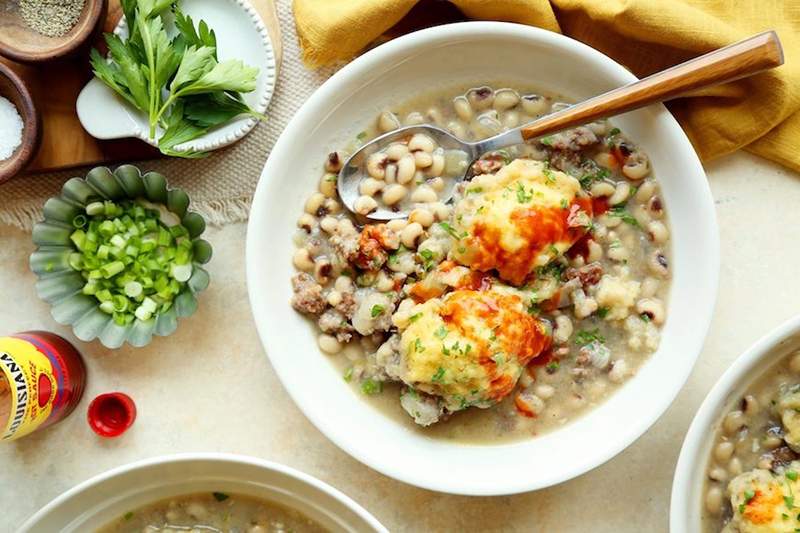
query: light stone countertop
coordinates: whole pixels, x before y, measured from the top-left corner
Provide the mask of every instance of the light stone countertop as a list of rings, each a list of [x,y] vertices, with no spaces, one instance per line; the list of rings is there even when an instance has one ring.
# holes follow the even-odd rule
[[[284,463],[324,480],[354,498],[392,531],[658,532],[668,530],[669,495],[674,468],[685,431],[705,393],[734,358],[765,333],[798,312],[797,265],[800,261],[800,179],[793,173],[742,152],[707,166],[721,232],[722,254],[719,299],[707,342],[689,381],[669,410],[647,433],[622,454],[588,474],[546,490],[509,497],[463,497],[435,493],[400,483],[370,470],[334,446],[303,417],[279,383],[263,351],[250,314],[244,268],[245,224],[232,225],[206,232],[216,252],[209,268],[213,282],[201,296],[198,314],[182,322],[176,333],[143,349],[106,350],[97,343],[76,343],[86,358],[90,373],[87,392],[77,411],[61,424],[15,442],[0,445],[0,531],[14,531],[27,517],[61,492],[107,469],[144,458],[176,452],[219,451],[247,454]],[[28,233],[0,226],[0,335],[30,329],[47,329],[74,340],[70,333],[51,319],[47,305],[37,299],[27,261],[32,248]],[[93,434],[85,421],[87,404],[95,395],[116,389],[134,397],[140,414],[133,428],[118,440],[103,440]]]

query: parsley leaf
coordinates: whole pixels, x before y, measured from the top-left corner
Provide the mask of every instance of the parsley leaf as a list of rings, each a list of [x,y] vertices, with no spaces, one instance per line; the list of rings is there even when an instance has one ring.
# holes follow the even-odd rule
[[[375,304],[371,309],[370,313],[372,318],[374,318],[382,314],[385,310],[384,306],[379,305]]]
[[[634,227],[639,228],[640,225],[637,219],[627,211],[624,207],[620,206],[612,207],[608,212],[609,216],[619,217],[622,221]]]
[[[600,343],[605,343],[605,338],[599,333],[599,329],[597,328],[591,330],[583,330],[576,333],[574,343],[579,346],[584,346],[596,341]]]

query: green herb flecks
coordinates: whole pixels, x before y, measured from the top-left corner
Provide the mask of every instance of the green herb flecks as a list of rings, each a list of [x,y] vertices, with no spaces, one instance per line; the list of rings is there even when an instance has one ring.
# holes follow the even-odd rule
[[[605,343],[605,339],[600,333],[598,328],[590,330],[581,330],[576,333],[574,341],[576,345],[580,346],[584,346],[589,344],[593,342]]]
[[[446,372],[444,368],[440,367],[438,367],[437,371],[432,375],[431,380],[434,383],[442,383],[444,382],[445,372]]]
[[[371,379],[366,379],[361,382],[361,390],[363,394],[368,395],[374,395],[382,392],[383,388],[383,382]]]
[[[225,500],[229,499],[230,496],[228,494],[221,492],[212,492],[212,494],[215,500],[219,502],[225,501]]]
[[[617,206],[608,210],[608,215],[619,218],[624,222],[639,229],[640,225],[636,218],[622,206]]]
[[[385,309],[384,306],[378,305],[373,305],[370,312],[372,318],[376,318],[377,317],[383,313]]]
[[[128,521],[132,519],[134,515],[135,514],[131,511],[127,511],[123,516],[124,521]]]
[[[352,366],[347,368],[343,375],[343,377],[344,381],[349,382],[351,381],[353,376],[354,370]]]
[[[440,222],[439,225],[442,228],[455,239],[460,239],[466,237],[468,234],[465,232],[459,234],[456,229],[452,227],[449,223],[445,222]]]
[[[533,196],[533,194],[525,191],[523,184],[518,182],[517,185],[516,195],[518,203],[522,204],[530,202]]]
[[[447,336],[449,332],[446,327],[442,325],[434,332],[434,336],[439,339],[443,339]]]

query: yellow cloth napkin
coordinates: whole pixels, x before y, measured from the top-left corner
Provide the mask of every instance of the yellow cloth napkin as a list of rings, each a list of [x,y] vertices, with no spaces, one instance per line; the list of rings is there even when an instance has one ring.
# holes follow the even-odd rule
[[[748,79],[710,88],[668,104],[704,161],[743,148],[800,172],[800,2],[792,0],[451,0],[468,18],[509,21],[537,26],[565,34],[586,43],[610,56],[641,77],[768,29],[776,29],[783,44],[786,62],[783,66]],[[315,67],[351,58],[400,20],[419,0],[294,0],[295,19],[304,59],[309,66]]]

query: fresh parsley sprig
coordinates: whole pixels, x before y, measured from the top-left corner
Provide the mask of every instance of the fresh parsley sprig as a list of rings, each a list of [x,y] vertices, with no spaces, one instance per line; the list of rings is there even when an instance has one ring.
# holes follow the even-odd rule
[[[92,49],[90,59],[95,76],[131,105],[148,115],[150,139],[156,139],[159,132],[158,147],[166,155],[194,158],[207,154],[189,150],[178,150],[176,146],[200,137],[214,127],[221,125],[242,114],[263,118],[243,101],[242,94],[254,91],[259,70],[238,60],[218,61],[216,34],[203,20],[196,26],[189,16],[182,13],[175,0],[122,0],[121,4],[130,35],[125,40],[114,34],[104,34],[109,51],[108,59],[102,56],[96,49]],[[174,15],[174,25],[177,33],[173,38],[168,35],[163,17],[170,10]]]

